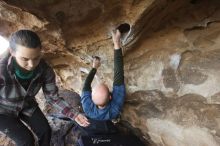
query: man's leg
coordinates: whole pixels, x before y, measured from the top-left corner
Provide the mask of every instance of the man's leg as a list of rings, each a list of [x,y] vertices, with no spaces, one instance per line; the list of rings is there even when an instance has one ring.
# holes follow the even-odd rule
[[[51,129],[47,120],[42,112],[39,107],[35,110],[35,111],[31,117],[30,117],[23,115],[20,116],[23,121],[28,124],[37,136],[38,137],[39,145],[40,146],[50,146],[51,134]]]
[[[18,117],[9,116],[5,115],[0,115],[0,131],[7,135],[10,138],[15,141],[16,145],[17,146],[34,146],[34,138],[30,130],[22,123]]]

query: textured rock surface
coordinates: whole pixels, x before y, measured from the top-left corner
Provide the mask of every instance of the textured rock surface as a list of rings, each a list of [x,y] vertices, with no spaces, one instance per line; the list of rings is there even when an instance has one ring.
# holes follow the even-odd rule
[[[165,146],[216,146],[220,145],[220,48],[220,2],[217,0],[187,0],[183,1],[171,0],[113,0],[109,1],[91,0],[79,0],[71,1],[65,0],[61,1],[57,0],[40,0],[30,1],[22,0],[18,1],[10,0],[4,1],[0,1],[0,34],[6,37],[13,31],[22,28],[27,28],[35,30],[41,36],[45,52],[45,57],[54,68],[58,76],[58,82],[61,87],[72,90],[80,93],[82,83],[85,76],[88,72],[91,64],[92,55],[97,55],[101,57],[102,61],[102,65],[97,74],[94,84],[101,81],[105,81],[111,88],[112,81],[113,65],[113,52],[110,34],[110,30],[122,23],[126,23],[130,24],[131,28],[130,32],[123,37],[126,85],[127,85],[127,100],[123,111],[122,120],[127,122],[133,127],[138,128],[141,133],[142,138],[151,141],[152,145]]]

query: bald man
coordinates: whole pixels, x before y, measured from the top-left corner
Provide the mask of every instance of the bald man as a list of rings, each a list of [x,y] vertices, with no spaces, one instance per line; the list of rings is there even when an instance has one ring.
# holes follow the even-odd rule
[[[120,37],[121,39],[121,34],[119,30],[117,30],[112,32],[112,38],[114,45],[114,75],[113,90],[111,94],[108,86],[103,83],[96,85],[92,90],[91,85],[92,81],[100,65],[100,58],[96,57],[93,60],[93,64],[92,68],[87,77],[84,84],[81,98],[81,102],[83,107],[83,109],[87,117],[88,117],[95,120],[111,120],[117,118],[120,113],[121,110],[124,102],[125,94],[124,74],[123,65],[123,60]]]

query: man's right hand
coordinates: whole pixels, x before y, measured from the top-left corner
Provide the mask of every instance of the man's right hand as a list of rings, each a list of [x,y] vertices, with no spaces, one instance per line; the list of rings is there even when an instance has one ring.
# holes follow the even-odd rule
[[[121,47],[121,34],[119,30],[117,29],[118,30],[113,30],[112,33],[112,38],[114,46],[114,49],[120,49]]]
[[[101,63],[100,62],[100,58],[96,56],[94,57],[93,58],[93,63],[92,67],[98,69],[100,67]]]

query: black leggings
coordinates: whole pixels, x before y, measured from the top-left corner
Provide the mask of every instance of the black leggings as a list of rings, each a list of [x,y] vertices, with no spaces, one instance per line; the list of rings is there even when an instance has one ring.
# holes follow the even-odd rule
[[[50,146],[51,133],[51,129],[49,125],[47,120],[44,115],[38,107],[35,111],[31,117],[25,116],[26,115],[21,115],[18,117],[9,116],[5,115],[0,115],[0,131],[7,135],[10,138],[15,141],[16,145],[17,146],[34,146],[35,144],[35,142],[34,137],[32,133],[28,128],[28,127],[23,124],[22,121],[26,123],[36,135],[38,138],[38,142],[39,146]]]

